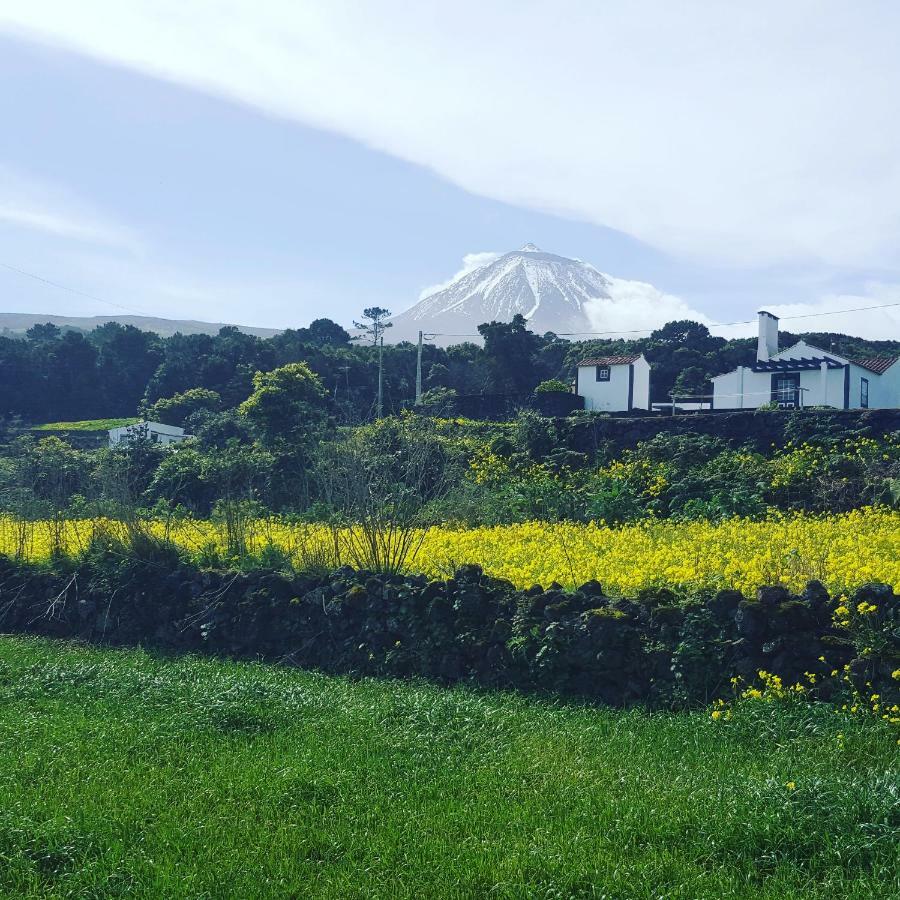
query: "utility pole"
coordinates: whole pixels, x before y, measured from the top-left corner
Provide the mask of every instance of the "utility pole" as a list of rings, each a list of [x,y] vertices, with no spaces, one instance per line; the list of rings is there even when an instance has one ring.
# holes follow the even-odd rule
[[[420,329],[418,336],[417,359],[415,394],[415,405],[418,406],[422,404],[422,360],[423,338],[423,333]]]
[[[377,418],[381,418],[383,413],[383,337],[379,339],[378,356],[378,382],[377,405]]]

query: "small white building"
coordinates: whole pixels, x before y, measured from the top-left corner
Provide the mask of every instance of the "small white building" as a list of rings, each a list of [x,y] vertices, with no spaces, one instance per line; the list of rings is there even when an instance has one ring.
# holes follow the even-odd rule
[[[755,409],[773,402],[781,408],[824,406],[847,409],[900,407],[900,357],[885,358],[849,359],[801,341],[786,349],[779,350],[778,318],[769,312],[760,311],[757,359],[755,363],[712,378],[715,409]]]
[[[162,445],[169,445],[179,443],[193,435],[185,434],[183,428],[156,422],[139,422],[119,427],[108,430],[109,446],[113,447],[118,445],[147,440]]]
[[[624,356],[615,356],[586,359],[578,363],[576,374],[575,393],[584,398],[586,410],[613,412],[628,411],[635,409],[650,410],[650,366],[643,354]]]

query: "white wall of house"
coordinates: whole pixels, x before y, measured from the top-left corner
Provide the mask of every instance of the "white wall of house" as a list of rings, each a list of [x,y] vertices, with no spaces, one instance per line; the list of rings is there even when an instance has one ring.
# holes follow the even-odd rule
[[[585,409],[593,411],[623,411],[628,410],[629,365],[613,365],[608,367],[610,375],[609,381],[597,381],[597,366],[579,366],[577,371],[576,393],[585,398]]]
[[[820,406],[857,409],[863,406],[863,387],[866,382],[869,408],[892,408],[900,406],[900,361],[882,374],[877,374],[829,351],[810,345],[803,341],[781,351],[771,352],[777,345],[777,318],[766,312],[759,312],[760,321],[758,357],[759,363],[828,358],[833,361],[832,365],[790,373],[754,372],[751,367],[743,367],[712,378],[715,409],[756,409],[773,401],[773,387],[778,376],[783,374],[798,380],[802,400],[797,404],[805,407]]]
[[[895,408],[900,407],[900,360],[897,360],[892,366],[879,376],[865,370],[860,370],[860,378],[864,377],[869,379],[870,408]]]
[[[576,380],[576,393],[585,398],[585,409],[595,411],[618,412],[636,408],[641,409],[649,409],[649,394],[650,366],[642,354],[633,363],[609,365],[609,380],[597,381],[597,366],[578,366]],[[629,394],[632,398],[629,407]]]
[[[633,363],[634,369],[633,399],[632,408],[646,409],[650,409],[650,366],[646,359],[642,355]]]
[[[841,409],[845,404],[845,379],[849,370],[849,387],[847,408],[861,408],[862,379],[868,380],[869,408],[896,404],[896,400],[891,404],[887,403],[889,391],[883,389],[880,381],[883,377],[851,363],[839,368],[827,368],[824,373],[820,370],[799,371],[799,385],[802,395],[802,407],[825,406]],[[772,401],[772,372],[753,372],[748,366],[736,371],[713,378],[714,392],[714,405],[715,409],[743,408],[756,409]]]
[[[109,430],[109,446],[140,440],[148,440],[161,445],[167,445],[179,443],[192,435],[186,435],[183,428],[155,422],[139,422]]]

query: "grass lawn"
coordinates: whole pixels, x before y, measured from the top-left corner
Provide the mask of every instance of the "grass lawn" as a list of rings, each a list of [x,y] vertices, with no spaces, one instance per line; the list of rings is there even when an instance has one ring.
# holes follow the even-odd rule
[[[32,426],[30,430],[35,432],[46,431],[83,431],[87,432],[104,431],[138,422],[139,418],[113,418],[109,419],[103,419],[46,423]]]
[[[896,736],[875,723],[848,718],[827,707],[784,709],[760,702],[741,707],[729,723],[712,722],[708,712],[648,715],[419,684],[351,680],[269,666],[91,648],[33,639],[0,638],[0,895],[11,897],[512,897],[699,898],[754,897],[883,898],[900,896],[900,796]]]

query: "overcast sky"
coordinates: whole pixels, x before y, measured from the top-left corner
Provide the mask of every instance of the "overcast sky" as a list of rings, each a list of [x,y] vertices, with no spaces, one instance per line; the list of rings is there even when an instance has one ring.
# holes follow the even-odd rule
[[[461,268],[464,257],[514,249],[529,241],[561,255],[580,257],[613,276],[644,281],[715,321],[746,317],[762,306],[784,313],[900,302],[900,4],[870,0],[756,0],[751,4],[657,0],[505,0],[408,3],[400,0],[27,0],[0,0],[0,261],[108,301],[78,296],[0,267],[0,311],[101,314],[117,311],[287,327],[324,315],[347,323],[362,307],[378,303],[399,312]],[[885,310],[804,321],[807,327],[900,338],[900,306]],[[635,292],[635,320],[643,325],[653,308],[652,292]]]

